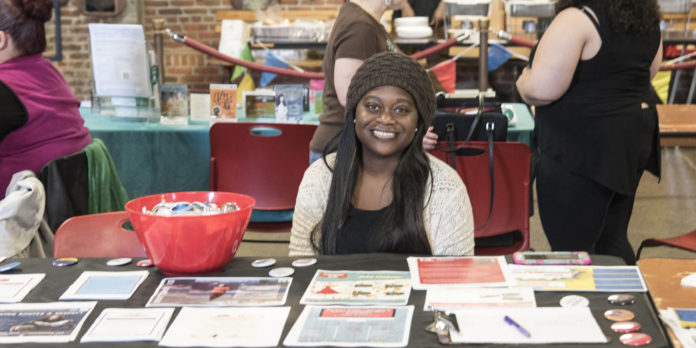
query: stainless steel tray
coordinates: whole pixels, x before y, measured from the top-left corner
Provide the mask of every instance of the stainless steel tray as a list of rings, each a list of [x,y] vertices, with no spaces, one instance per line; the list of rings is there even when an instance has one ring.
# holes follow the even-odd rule
[[[691,8],[692,4],[690,0],[658,0],[659,7],[662,13],[689,13]]]
[[[505,1],[505,7],[506,13],[511,16],[518,17],[553,17],[555,14],[555,0],[549,0],[548,2],[530,1]]]

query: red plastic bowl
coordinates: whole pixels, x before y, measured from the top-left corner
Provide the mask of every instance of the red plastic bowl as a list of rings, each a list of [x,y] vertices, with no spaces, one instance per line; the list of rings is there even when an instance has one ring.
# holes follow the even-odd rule
[[[186,275],[219,272],[234,256],[241,242],[250,218],[255,201],[251,196],[227,192],[177,192],[145,196],[131,200],[125,206],[134,229],[148,256],[165,275]],[[228,202],[235,202],[241,210],[215,215],[187,216],[160,216],[144,214],[142,208],[150,210],[163,200],[167,202],[187,201],[212,202],[220,206]]]

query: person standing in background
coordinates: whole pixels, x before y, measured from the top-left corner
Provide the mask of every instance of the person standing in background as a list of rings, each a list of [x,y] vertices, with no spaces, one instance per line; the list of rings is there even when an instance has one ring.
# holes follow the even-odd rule
[[[0,0],[0,103],[0,194],[3,198],[13,173],[28,169],[36,173],[49,161],[80,151],[91,143],[91,138],[79,111],[80,101],[75,98],[62,75],[42,54],[46,47],[45,23],[51,18],[53,7],[53,0]]]
[[[374,54],[386,51],[397,51],[397,47],[379,21],[386,10],[400,9],[406,0],[350,0],[341,7],[327,43],[323,63],[323,69],[325,76],[325,81],[323,95],[324,111],[319,117],[319,124],[310,144],[310,163],[321,157],[323,153],[335,152],[337,136],[345,121],[345,111],[346,93],[352,77],[362,62]]]
[[[557,4],[557,14],[530,56],[531,67],[525,68],[516,83],[520,95],[529,104],[536,106],[535,131],[541,154],[537,167],[537,189],[540,219],[552,250],[583,250],[593,253],[615,255],[623,258],[627,264],[635,264],[635,254],[626,236],[637,187],[643,172],[646,168],[659,176],[659,139],[656,110],[645,103],[650,92],[650,81],[657,72],[662,59],[662,47],[659,28],[660,16],[657,0],[560,0]]]
[[[429,19],[430,26],[437,26],[444,18],[444,2],[439,0],[408,0],[403,6],[401,10],[394,11],[392,18],[420,16],[427,16]]]

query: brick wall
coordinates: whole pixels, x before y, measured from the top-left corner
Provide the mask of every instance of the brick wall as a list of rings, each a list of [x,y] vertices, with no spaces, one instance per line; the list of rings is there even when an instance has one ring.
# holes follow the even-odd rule
[[[216,12],[220,10],[239,9],[241,0],[128,0],[128,5],[123,13],[116,18],[101,20],[83,16],[76,6],[76,1],[69,1],[61,7],[62,61],[53,63],[65,77],[77,98],[84,100],[89,99],[91,87],[91,66],[89,48],[88,24],[92,22],[113,23],[139,23],[144,24],[146,38],[152,41],[152,18],[165,18],[165,27],[213,47],[218,47],[219,35],[215,30],[216,21]],[[165,63],[166,83],[186,83],[191,90],[206,89],[210,83],[224,82],[225,69],[212,65],[208,65],[204,55],[165,37]],[[311,10],[316,9],[338,9],[344,0],[277,0],[283,9]],[[55,51],[53,23],[49,22],[46,27],[49,45],[45,55],[53,55]]]

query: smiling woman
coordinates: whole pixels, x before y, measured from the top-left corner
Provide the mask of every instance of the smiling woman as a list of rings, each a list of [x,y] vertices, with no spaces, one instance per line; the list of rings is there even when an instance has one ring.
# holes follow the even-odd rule
[[[430,124],[435,110],[435,98],[429,77],[423,68],[411,58],[399,53],[385,52],[367,59],[355,73],[347,90],[345,123],[341,131],[337,151],[312,164],[305,174],[299,190],[294,214],[289,255],[364,253],[369,252],[394,252],[415,254],[458,255],[472,254],[474,245],[472,212],[466,189],[458,174],[446,164],[424,152],[422,139]]]

